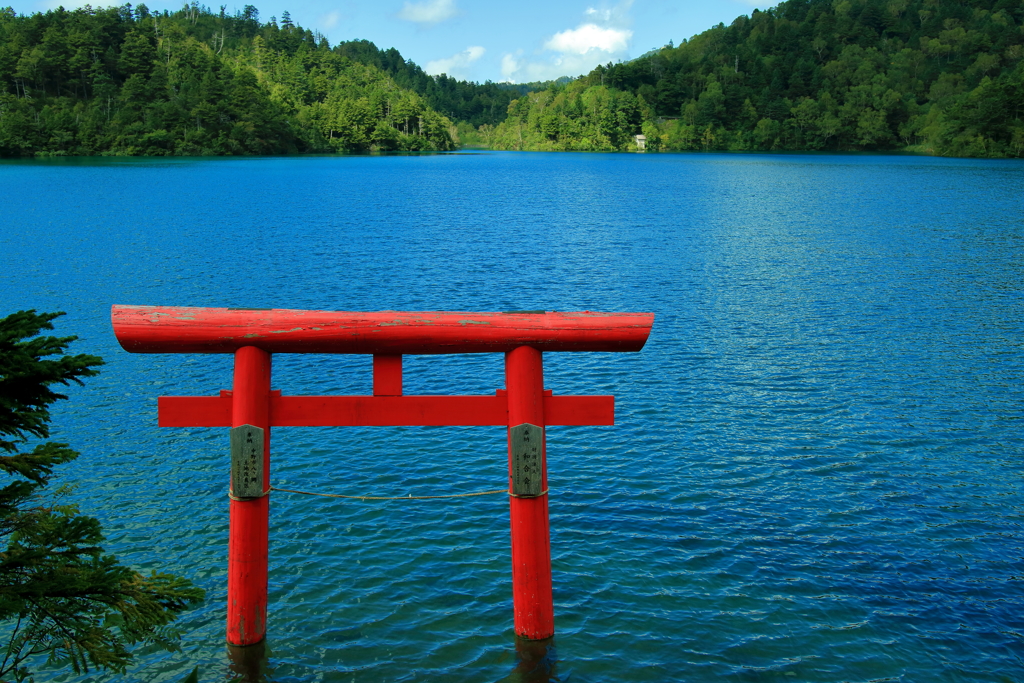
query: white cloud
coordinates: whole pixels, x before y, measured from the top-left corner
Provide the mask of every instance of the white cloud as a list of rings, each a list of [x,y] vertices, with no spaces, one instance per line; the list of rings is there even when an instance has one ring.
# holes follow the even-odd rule
[[[564,76],[574,77],[588,74],[595,66],[613,60],[597,58],[601,56],[608,56],[604,53],[592,53],[585,55],[562,55],[550,58],[533,61],[519,61],[515,63],[515,69],[506,69],[504,59],[502,72],[505,82],[519,83],[554,80]]]
[[[506,54],[502,60],[502,76],[505,81],[522,82],[550,80],[565,76],[573,77],[588,73],[597,65],[626,58],[633,32],[630,28],[632,22],[629,12],[634,0],[625,0],[610,8],[588,7],[584,13],[584,19],[577,27],[558,32],[548,38],[543,44],[543,49],[533,58],[522,58],[522,51]]]
[[[443,73],[452,76],[464,79],[468,78],[467,68],[482,57],[486,51],[484,47],[478,46],[471,46],[465,50],[447,58],[431,61],[427,63],[424,70],[431,75],[439,75]]]
[[[578,28],[557,33],[545,44],[545,48],[553,51],[583,55],[592,50],[610,53],[618,53],[626,50],[629,40],[633,34],[631,30],[608,28],[603,28],[592,23],[580,25]]]
[[[515,58],[523,52],[521,50],[515,54],[508,53],[503,55],[501,65],[502,80],[506,82],[514,82],[514,76],[520,69],[522,64]]]
[[[403,9],[399,12],[398,17],[405,20],[427,25],[435,24],[451,18],[459,13],[454,0],[429,0],[417,4],[405,2]]]
[[[328,30],[336,26],[341,17],[341,13],[337,11],[331,11],[321,16],[318,21],[319,24],[323,29]]]

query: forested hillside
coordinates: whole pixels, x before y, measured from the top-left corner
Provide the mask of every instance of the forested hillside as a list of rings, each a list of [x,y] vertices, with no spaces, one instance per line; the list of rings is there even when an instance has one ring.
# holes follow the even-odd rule
[[[523,97],[510,105],[508,119],[491,134],[490,144],[497,149],[635,149],[633,135],[644,133],[649,147],[680,150],[914,150],[946,155],[1020,157],[1024,150],[1024,0],[787,0],[771,10],[737,18],[729,27],[721,24],[675,47],[670,45],[631,62],[602,66],[574,82]]]
[[[235,15],[215,14],[195,3],[175,13],[150,13],[144,5],[102,9],[56,10],[21,17],[8,8],[0,11],[0,155],[61,154],[190,155],[267,154],[320,151],[403,150],[447,150],[455,148],[455,126],[420,95],[400,85],[382,68],[353,59],[345,48],[331,49],[326,39],[293,24],[286,12],[281,21],[259,22],[257,9],[249,5]]]
[[[431,76],[415,63],[405,60],[397,49],[380,50],[372,42],[364,40],[354,40],[340,43],[333,50],[358,62],[375,66],[390,74],[399,87],[410,89],[424,97],[431,107],[454,121],[467,122],[473,127],[498,124],[506,118],[508,106],[512,100],[530,91],[544,88],[548,84],[537,84],[519,85],[487,83],[481,84],[458,80],[447,75]]]

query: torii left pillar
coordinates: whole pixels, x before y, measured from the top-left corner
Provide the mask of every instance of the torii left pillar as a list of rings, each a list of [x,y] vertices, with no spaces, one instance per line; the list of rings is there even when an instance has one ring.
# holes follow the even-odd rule
[[[259,643],[265,637],[268,596],[269,507],[270,471],[270,410],[271,354],[254,346],[245,346],[235,351],[231,424],[233,428],[250,425],[263,430],[262,496],[244,499],[231,495],[230,504],[228,576],[227,640],[232,644],[241,646]],[[232,491],[237,491],[236,482],[232,481]]]

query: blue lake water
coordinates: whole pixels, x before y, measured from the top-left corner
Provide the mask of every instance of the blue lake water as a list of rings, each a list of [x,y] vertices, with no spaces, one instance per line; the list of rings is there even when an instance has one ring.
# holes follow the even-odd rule
[[[0,163],[0,314],[23,308],[67,311],[56,332],[81,336],[73,350],[103,355],[107,366],[56,411],[56,434],[83,452],[61,475],[84,510],[102,519],[111,551],[133,566],[183,573],[208,591],[206,603],[181,618],[183,652],[141,651],[129,675],[43,675],[53,681],[179,681],[197,664],[203,681],[227,681],[243,670],[224,647],[228,461],[225,429],[157,429],[157,395],[212,395],[232,382],[227,356],[131,355],[119,349],[109,325],[111,303],[346,310],[546,310],[651,311],[657,315],[650,342],[637,354],[547,354],[546,386],[560,394],[616,394],[616,427],[550,427],[548,446],[556,638],[540,649],[518,644],[513,636],[507,502],[503,495],[440,501],[359,502],[272,494],[267,681],[821,681],[1018,681],[1024,679],[1024,162],[879,156],[673,155],[482,153],[409,157],[13,161]],[[501,428],[282,428],[274,431],[273,485],[346,494],[413,495],[498,489],[506,483],[505,434]],[[504,385],[501,355],[406,358],[405,393],[491,393]],[[287,394],[369,394],[369,357],[277,356],[273,386]]]

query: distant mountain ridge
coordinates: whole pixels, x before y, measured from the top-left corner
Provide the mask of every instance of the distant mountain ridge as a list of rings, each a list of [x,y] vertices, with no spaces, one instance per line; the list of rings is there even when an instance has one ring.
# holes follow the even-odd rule
[[[471,83],[442,75],[432,77],[393,48],[382,50],[366,40],[350,40],[331,47],[324,36],[295,25],[287,14],[263,23],[252,4],[233,14],[215,13],[195,2],[175,12],[151,13],[145,5],[48,11],[20,17],[10,8],[0,9],[0,156],[51,155],[195,155],[450,150],[465,144],[523,150],[631,150],[643,134],[648,150],[914,151],[959,156],[1022,157],[1024,147],[1024,0],[786,0],[768,11],[758,11],[624,63],[602,65],[581,78],[529,84]]]
[[[393,49],[381,51],[368,41],[347,41],[332,48],[323,36],[295,25],[286,11],[279,21],[260,22],[258,10],[249,4],[236,14],[214,13],[195,2],[176,12],[151,13],[145,5],[49,11],[20,17],[9,8],[0,10],[0,156],[49,155],[207,155],[350,151],[451,150],[458,146],[457,120],[471,137],[477,126],[497,124],[506,116],[508,103],[522,92],[504,85],[468,83],[444,76],[432,78]]]
[[[958,156],[1021,157],[1024,150],[1024,1],[1008,0],[788,0],[769,10],[739,17],[728,27],[722,23],[674,47],[670,45],[628,62],[599,66],[584,78],[523,97],[510,105],[508,118],[489,135],[489,143],[497,149],[562,150],[636,149],[635,135],[644,134],[649,149],[696,150],[907,150]]]

